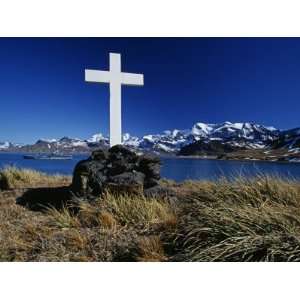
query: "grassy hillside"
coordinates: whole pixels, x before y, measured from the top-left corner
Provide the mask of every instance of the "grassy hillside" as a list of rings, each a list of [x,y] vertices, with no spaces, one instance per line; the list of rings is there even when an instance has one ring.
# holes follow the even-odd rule
[[[300,261],[300,183],[295,181],[286,181],[278,178],[258,177],[250,180],[239,178],[232,182],[223,179],[217,182],[189,181],[179,184],[167,180],[161,183],[170,187],[178,194],[178,200],[170,199],[147,199],[142,196],[119,195],[105,194],[94,203],[80,202],[80,210],[76,214],[67,209],[58,210],[51,208],[43,212],[32,211],[15,203],[17,197],[23,194],[25,188],[33,188],[43,186],[67,186],[71,178],[52,176],[26,170],[9,169],[0,173],[0,182],[6,182],[6,186],[0,192],[0,261],[7,261]]]

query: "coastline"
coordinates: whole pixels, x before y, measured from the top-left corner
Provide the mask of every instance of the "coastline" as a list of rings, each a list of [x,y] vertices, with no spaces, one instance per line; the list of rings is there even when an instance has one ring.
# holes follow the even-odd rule
[[[299,161],[283,160],[270,160],[255,158],[256,159],[244,158],[237,158],[239,159],[231,158],[219,158],[215,155],[207,156],[191,155],[187,156],[181,155],[166,155],[164,154],[160,155],[154,154],[163,159],[187,159],[206,160],[227,161],[251,162],[264,162],[273,163],[288,164],[290,163],[295,164],[299,164],[300,162],[300,158]],[[31,155],[40,153],[45,154],[42,152],[16,152],[4,151],[0,150],[0,154],[6,154],[27,155]],[[66,155],[83,156],[87,156],[91,155],[91,151],[90,153],[86,152],[74,152],[72,153],[66,153]]]
[[[249,162],[260,162],[277,163],[281,163],[286,164],[293,163],[300,163],[300,161],[289,161],[273,160],[255,159],[236,159],[226,158],[228,159],[213,157],[212,156],[210,157],[206,156],[206,157],[194,155],[190,155],[192,156],[177,156],[169,157],[169,158],[188,159],[210,160],[223,161],[230,161]],[[166,158],[168,158],[167,156]]]

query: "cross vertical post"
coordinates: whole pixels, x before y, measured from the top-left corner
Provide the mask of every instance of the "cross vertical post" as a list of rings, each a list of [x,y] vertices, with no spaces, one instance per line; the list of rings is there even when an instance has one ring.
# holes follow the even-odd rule
[[[121,117],[122,119],[121,112],[121,91],[120,76],[112,76],[110,84],[110,145],[116,145],[122,143],[122,138]],[[110,70],[111,74],[117,74],[121,73],[121,59],[120,54],[110,53]]]
[[[92,70],[86,69],[85,72],[85,81],[92,82],[109,83],[110,87],[110,147],[122,143],[121,106],[121,85],[136,85],[142,86],[144,83],[144,79],[143,74],[127,73],[121,71],[121,55],[116,53],[110,53],[110,58],[109,71]]]

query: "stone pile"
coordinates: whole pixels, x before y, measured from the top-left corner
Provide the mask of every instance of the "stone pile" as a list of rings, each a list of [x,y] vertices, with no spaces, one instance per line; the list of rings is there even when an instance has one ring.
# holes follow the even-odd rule
[[[94,199],[107,190],[114,192],[137,193],[143,193],[147,196],[160,196],[168,191],[159,185],[160,173],[160,158],[148,155],[138,155],[134,152],[120,145],[116,145],[108,150],[95,150],[87,160],[80,161],[75,168],[71,187],[71,191],[78,197],[90,200]]]

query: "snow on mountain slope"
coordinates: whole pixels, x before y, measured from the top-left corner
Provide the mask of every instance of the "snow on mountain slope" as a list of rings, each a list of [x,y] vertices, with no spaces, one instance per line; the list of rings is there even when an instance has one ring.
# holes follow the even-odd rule
[[[140,142],[139,147],[146,150],[151,150],[161,152],[177,152],[184,146],[200,140],[212,141],[217,140],[236,147],[243,147],[251,149],[263,148],[270,142],[278,138],[279,131],[274,128],[252,123],[232,123],[227,121],[219,124],[207,124],[199,122],[193,125],[193,127],[189,130],[180,130],[176,129],[172,131],[166,131],[162,134],[152,135],[147,135],[142,138]]]
[[[6,149],[8,149],[9,148],[11,144],[10,143],[6,141],[7,142],[0,142],[0,148],[1,150]]]
[[[139,148],[149,151],[166,152],[176,152],[183,146],[187,144],[195,141],[194,137],[191,135],[190,131],[184,130],[176,130],[170,131],[166,131],[162,134],[152,135],[146,135],[141,139],[139,144]]]
[[[23,145],[19,143],[12,143],[8,141],[4,141],[6,142],[0,142],[0,151],[4,151],[8,150],[12,148],[17,149],[21,147]]]
[[[211,133],[209,137],[219,137],[223,139],[231,139],[235,140],[242,139],[249,141],[265,141],[272,140],[278,136],[279,131],[275,129],[270,129],[262,125],[251,123],[245,122],[247,123],[234,123],[226,122],[222,124],[215,124],[214,129]]]
[[[211,133],[214,130],[215,124],[207,124],[199,122],[194,125],[191,130],[191,134],[195,135],[196,136],[201,137],[201,136],[205,137]]]
[[[281,132],[278,139],[277,139],[272,143],[272,147],[276,149],[279,148],[292,149],[296,149],[300,147],[300,128],[293,128],[295,129],[286,130]]]
[[[273,127],[269,127],[249,122],[241,123],[232,123],[227,121],[222,123],[216,124],[197,122],[189,129],[181,130],[177,129],[164,131],[162,134],[152,134],[146,135],[141,138],[135,137],[126,132],[123,136],[123,144],[132,148],[135,148],[142,151],[146,151],[162,153],[177,153],[183,147],[198,141],[204,141],[206,142],[215,141],[235,147],[239,147],[249,149],[261,149],[274,144],[283,133]],[[64,137],[60,139],[42,139],[38,141],[33,145],[22,146],[24,151],[55,151],[78,152],[88,152],[98,147],[109,147],[109,138],[98,132],[86,140],[75,138]],[[298,137],[300,141],[300,128],[298,131],[294,129],[286,132],[282,142],[285,146],[287,140],[290,147],[299,147]],[[2,150],[10,148],[10,142],[0,143],[0,150]]]
[[[41,141],[49,143],[53,143],[58,141],[55,139],[46,139],[42,138],[42,139],[39,140]]]
[[[87,142],[93,143],[97,143],[104,140],[107,140],[107,138],[106,138],[100,133],[98,134],[94,134],[91,138],[87,139]]]
[[[132,136],[128,133],[125,133],[123,136],[123,144],[131,147],[138,148],[140,143],[140,139],[138,137]]]

